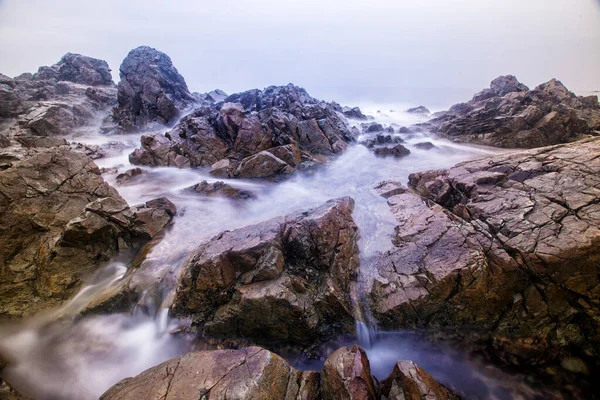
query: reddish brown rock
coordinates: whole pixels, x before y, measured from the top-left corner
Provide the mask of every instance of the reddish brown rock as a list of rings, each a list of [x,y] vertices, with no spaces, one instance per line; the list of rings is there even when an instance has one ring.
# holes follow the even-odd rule
[[[322,391],[323,399],[332,400],[374,400],[380,398],[371,373],[369,361],[363,349],[355,345],[350,349],[345,347],[337,350],[328,357],[323,367],[322,374]]]
[[[459,400],[458,396],[440,384],[423,369],[411,361],[400,361],[395,364],[392,374],[387,379],[383,381],[381,387],[382,395],[389,399],[416,400]]]
[[[175,315],[192,316],[196,323],[204,325],[205,333],[211,336],[255,338],[261,340],[276,339],[307,343],[326,333],[344,328],[349,330],[353,322],[350,298],[358,267],[357,228],[352,219],[353,201],[350,197],[330,201],[319,207],[298,215],[277,218],[255,225],[220,234],[198,248],[183,269],[176,292],[173,308]]]

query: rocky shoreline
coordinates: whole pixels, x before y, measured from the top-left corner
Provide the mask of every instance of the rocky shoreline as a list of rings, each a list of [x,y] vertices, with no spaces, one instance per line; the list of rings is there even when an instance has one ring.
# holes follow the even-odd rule
[[[120,83],[114,85],[107,62],[76,54],[67,54],[56,64],[13,79],[0,74],[0,317],[13,322],[59,309],[56,319],[132,311],[147,299],[186,323],[174,333],[214,341],[218,346],[236,348],[190,352],[115,384],[101,399],[176,398],[394,399],[459,399],[454,388],[446,388],[413,362],[398,360],[390,376],[380,382],[372,375],[366,351],[357,346],[319,355],[325,363],[321,372],[299,371],[269,349],[291,345],[306,355],[334,336],[352,333],[356,322],[375,322],[381,330],[417,329],[464,337],[463,347],[482,351],[500,365],[549,378],[564,397],[592,394],[600,372],[600,313],[600,137],[600,105],[596,96],[578,97],[554,79],[531,90],[512,76],[499,77],[467,103],[458,104],[426,121],[405,127],[375,123],[359,109],[316,99],[293,84],[227,95],[219,90],[204,94],[192,93],[168,56],[145,45],[131,51],[120,66]],[[372,189],[386,199],[395,227],[387,250],[361,263],[361,232],[353,214],[356,198],[341,197],[291,213],[222,232],[198,243],[165,275],[134,281],[151,251],[188,210],[164,196],[131,206],[108,181],[110,175],[121,190],[160,166],[197,170],[226,181],[209,182],[205,179],[185,190],[202,201],[220,200],[251,204],[260,196],[235,185],[240,180],[280,182],[327,165],[356,145],[392,164],[438,149],[437,143],[412,139],[425,131],[429,137],[507,148],[530,148],[459,163],[451,168],[409,174],[406,187],[398,175]],[[102,172],[97,161],[124,152],[118,143],[97,145],[76,144],[78,136],[90,134],[139,137],[140,145],[128,156],[135,169]],[[66,314],[59,310],[88,285],[89,277],[117,259],[129,267],[115,285]],[[0,342],[0,371],[9,370],[16,361],[8,343]],[[371,268],[368,285],[361,281],[360,268]],[[430,111],[421,106],[407,111],[426,117]],[[4,387],[0,395],[20,398]],[[258,343],[267,349],[237,346]],[[584,382],[578,390],[572,385],[579,380]]]

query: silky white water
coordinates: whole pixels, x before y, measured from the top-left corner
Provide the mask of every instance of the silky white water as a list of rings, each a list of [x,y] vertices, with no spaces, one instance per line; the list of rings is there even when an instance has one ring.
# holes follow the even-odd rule
[[[137,274],[149,289],[159,284],[162,297],[166,298],[186,256],[205,240],[226,229],[233,229],[315,206],[333,198],[350,195],[355,201],[354,219],[360,230],[361,263],[359,292],[367,289],[371,275],[370,260],[379,253],[391,248],[391,238],[395,224],[385,200],[372,189],[381,180],[395,180],[406,184],[408,176],[412,172],[449,167],[459,162],[498,153],[499,150],[473,146],[460,145],[419,133],[401,135],[412,154],[403,158],[377,158],[366,146],[351,144],[347,151],[318,168],[299,172],[283,182],[227,180],[230,184],[253,192],[257,198],[245,201],[203,197],[186,189],[203,180],[216,181],[206,169],[142,168],[145,172],[124,185],[117,185],[115,171],[104,173],[105,177],[132,206],[164,195],[177,205],[178,213],[164,238],[151,251]],[[5,372],[7,380],[24,393],[40,399],[94,399],[122,378],[132,376],[167,359],[188,352],[194,338],[169,333],[187,321],[168,320],[167,310],[147,305],[138,308],[132,315],[118,314],[73,318],[86,300],[122,279],[125,273],[125,263],[113,262],[89,279],[89,285],[57,312],[40,316],[18,324],[3,327],[0,331],[0,348],[12,362]],[[411,359],[431,370],[434,376],[464,392],[479,396],[484,393],[473,384],[474,378],[465,380],[452,371],[460,367],[470,376],[480,376],[483,387],[496,387],[494,382],[514,379],[504,374],[487,374],[479,361],[468,360],[465,355],[450,349],[437,348],[406,333],[378,332],[365,309],[359,309],[357,325],[357,341],[367,348],[374,373],[381,379],[390,373],[394,362],[401,359]],[[94,132],[86,136],[73,139],[79,142],[98,145],[110,141],[123,142],[117,155],[96,160],[97,166],[122,172],[133,167],[128,160],[128,154],[139,145],[139,135],[106,137]],[[383,111],[375,114],[378,121],[404,126],[420,121],[419,115]],[[430,150],[417,149],[414,144],[428,140],[436,146]],[[290,359],[299,367],[319,367]],[[502,384],[500,390],[518,386]],[[442,361],[446,371],[436,367]]]

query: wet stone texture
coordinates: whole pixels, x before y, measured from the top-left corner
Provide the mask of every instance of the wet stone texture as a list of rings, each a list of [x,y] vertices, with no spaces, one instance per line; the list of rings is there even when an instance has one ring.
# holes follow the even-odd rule
[[[588,139],[580,142],[462,163],[450,169],[412,174],[409,178],[410,191],[389,197],[388,202],[398,224],[393,240],[395,248],[379,258],[376,263],[378,274],[370,294],[374,314],[384,328],[404,328],[473,327],[489,332],[490,348],[507,363],[534,366],[557,360],[594,359],[600,349],[599,321],[600,289],[599,281],[600,253],[600,139]]]
[[[358,230],[352,218],[353,200],[347,197],[328,202],[317,208],[295,215],[277,218],[254,225],[222,233],[199,247],[184,266],[178,283],[172,308],[176,316],[191,316],[197,324],[204,327],[205,335],[219,337],[246,338],[260,340],[282,340],[307,344],[334,331],[352,329],[353,323],[352,294],[358,266]]]

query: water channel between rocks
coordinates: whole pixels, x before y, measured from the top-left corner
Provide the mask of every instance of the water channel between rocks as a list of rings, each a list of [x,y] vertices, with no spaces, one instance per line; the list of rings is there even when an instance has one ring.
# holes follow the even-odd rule
[[[346,152],[318,168],[297,173],[289,179],[279,182],[228,180],[231,185],[251,191],[256,195],[255,199],[232,201],[227,199],[202,197],[186,189],[202,180],[217,181],[206,169],[142,168],[146,172],[121,186],[116,183],[116,173],[106,172],[104,176],[132,206],[164,195],[177,205],[178,215],[163,240],[152,249],[139,272],[151,280],[166,276],[160,289],[164,299],[172,288],[171,284],[186,256],[203,241],[226,229],[234,229],[315,206],[333,198],[349,196],[355,200],[354,219],[360,230],[360,247],[361,255],[359,295],[365,291],[372,273],[369,260],[379,253],[390,249],[395,224],[386,202],[373,188],[381,180],[394,180],[405,184],[411,172],[450,167],[459,162],[498,153],[500,150],[458,144],[430,137],[425,133],[400,135],[412,154],[403,158],[379,158],[363,145],[351,145]],[[9,327],[0,340],[10,344],[12,357],[16,362],[5,372],[16,387],[46,398],[94,399],[120,379],[134,375],[169,358],[185,353],[193,346],[188,337],[168,334],[183,322],[169,320],[167,311],[156,307],[142,307],[131,315],[118,314],[85,316],[74,323],[50,317],[34,319],[18,326]],[[390,373],[395,362],[404,359],[412,360],[427,370],[438,380],[470,398],[535,398],[537,394],[525,384],[526,376],[511,375],[453,348],[432,344],[414,332],[375,332],[375,327],[358,321],[356,335],[323,346],[333,348],[358,342],[366,348],[373,372],[378,379],[383,379]],[[89,145],[117,141],[125,144],[121,154],[95,161],[100,168],[115,168],[122,172],[131,168],[127,155],[139,144],[140,135],[107,136],[95,133],[73,139]],[[64,314],[116,282],[124,275],[126,262],[114,262],[95,275],[83,290],[62,309]],[[396,123],[402,126],[417,122],[419,117],[398,112],[385,115],[376,114],[378,122]],[[286,355],[296,368],[320,369],[322,362]],[[419,149],[413,145],[427,141],[435,146],[429,150]]]

